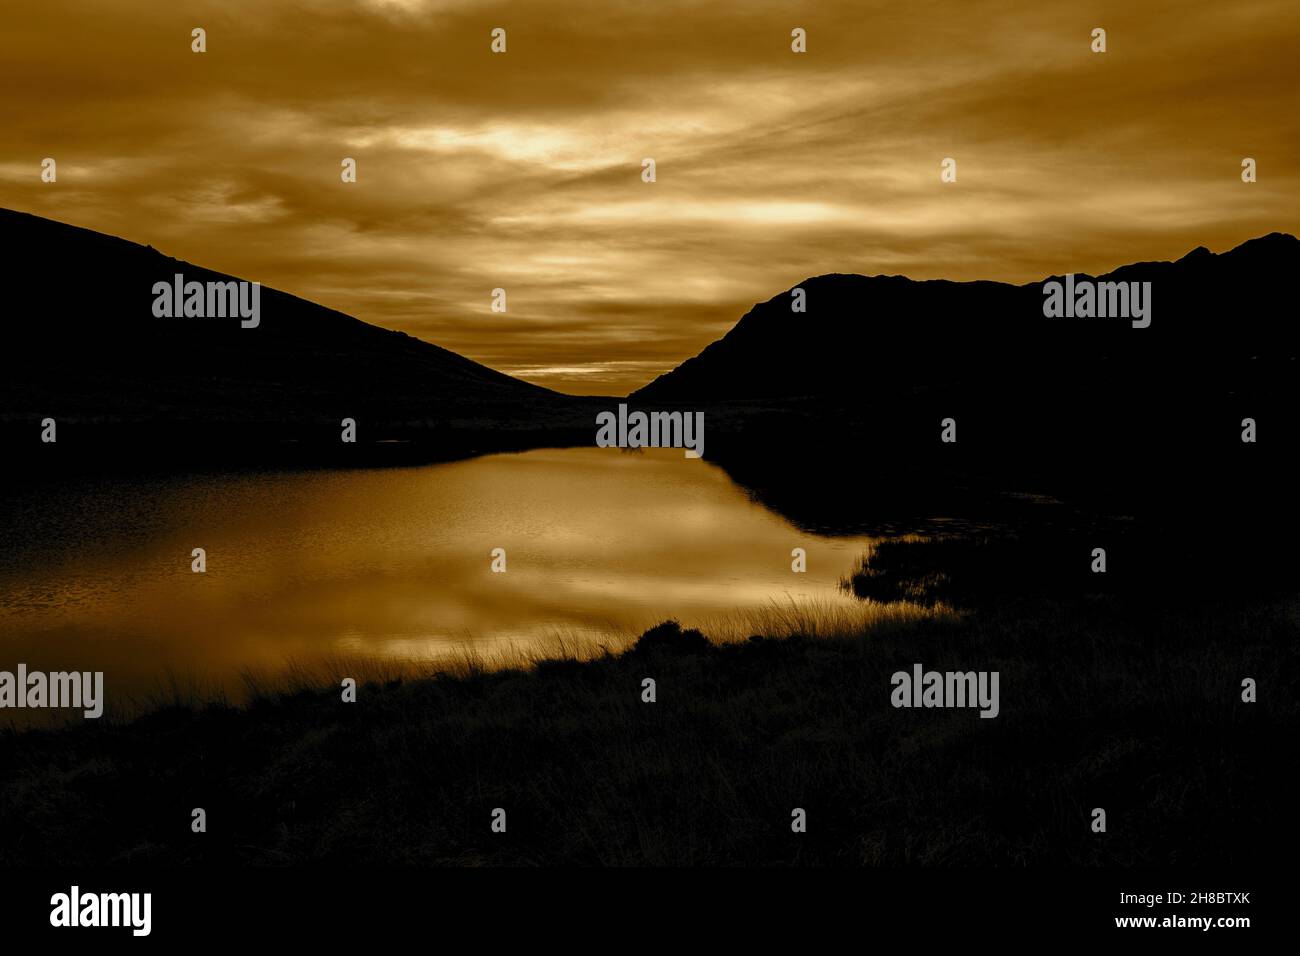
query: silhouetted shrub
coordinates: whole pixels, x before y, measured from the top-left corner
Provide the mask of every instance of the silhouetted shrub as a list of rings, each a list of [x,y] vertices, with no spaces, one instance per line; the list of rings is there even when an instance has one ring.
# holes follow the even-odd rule
[[[713,645],[700,631],[693,629],[683,630],[677,620],[667,620],[648,629],[638,640],[632,649],[633,653],[658,652],[676,654],[703,654],[712,650]]]

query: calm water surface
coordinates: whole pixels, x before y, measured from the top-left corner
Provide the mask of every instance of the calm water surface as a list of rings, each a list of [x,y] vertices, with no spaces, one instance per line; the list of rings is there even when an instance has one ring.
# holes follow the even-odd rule
[[[551,648],[558,633],[572,640],[600,642],[670,617],[697,624],[740,610],[806,601],[853,603],[835,584],[856,562],[870,539],[812,536],[750,500],[719,468],[668,449],[631,453],[595,448],[536,451],[413,468],[79,482],[8,494],[0,550],[0,670],[13,670],[20,660],[33,669],[104,670],[110,689],[147,691],[169,672],[235,687],[241,668],[266,668],[353,652],[418,660],[453,652]],[[793,547],[808,551],[807,574],[790,572]],[[206,548],[207,573],[191,573],[191,550]],[[492,549],[507,551],[507,573],[491,573]]]

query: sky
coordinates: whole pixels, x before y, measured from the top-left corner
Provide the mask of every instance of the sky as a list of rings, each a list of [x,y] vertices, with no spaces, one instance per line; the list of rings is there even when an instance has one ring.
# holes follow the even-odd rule
[[[627,394],[721,337],[751,307],[815,275],[837,272],[1027,282],[1070,271],[1097,273],[1133,261],[1177,258],[1199,245],[1218,252],[1270,231],[1300,233],[1300,6],[1292,0],[1074,2],[820,0],[816,2],[471,2],[467,0],[47,0],[6,4],[0,29],[0,205],[150,244],[169,255],[290,292],[376,324],[404,331],[521,378],[572,394]],[[1258,182],[1242,183],[1242,158],[1256,159]],[[57,182],[41,182],[43,158],[57,160]],[[356,159],[357,182],[341,182],[343,158]],[[191,51],[193,28],[207,31],[207,53]],[[806,30],[806,54],[791,51],[793,29]],[[506,30],[506,52],[492,53],[492,29]],[[943,159],[956,159],[956,182],[941,181]],[[1092,52],[1094,28],[1106,29],[1106,53]],[[506,312],[491,311],[494,288],[506,289]],[[642,181],[644,158],[655,159],[655,183]]]

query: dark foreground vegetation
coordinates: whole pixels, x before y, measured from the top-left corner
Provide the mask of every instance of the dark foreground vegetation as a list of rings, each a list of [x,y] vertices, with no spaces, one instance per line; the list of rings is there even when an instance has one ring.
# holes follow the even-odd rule
[[[859,635],[714,644],[671,623],[652,629],[630,651],[586,662],[558,661],[537,668],[362,685],[356,703],[343,703],[337,690],[262,695],[248,707],[171,707],[125,723],[0,735],[0,865],[388,863],[443,864],[1258,866],[1277,853],[1276,826],[1295,806],[1284,784],[1294,737],[1298,606],[1294,599],[1204,604],[1189,609],[1117,605],[1111,595],[994,601],[972,613],[882,624]],[[928,669],[1000,671],[1000,715],[981,720],[976,709],[894,709],[889,676],[916,663]],[[1258,703],[1243,703],[1240,686],[1247,676],[1258,681]],[[194,807],[207,810],[208,832],[190,832]],[[1094,807],[1107,810],[1107,833],[1089,828]],[[807,811],[807,833],[791,832],[792,809]],[[491,832],[492,811],[506,809],[507,833]],[[647,676],[658,682],[655,704],[640,699]]]

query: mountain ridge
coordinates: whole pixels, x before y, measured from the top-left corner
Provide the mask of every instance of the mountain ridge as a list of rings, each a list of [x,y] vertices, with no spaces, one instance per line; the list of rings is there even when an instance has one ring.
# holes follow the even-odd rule
[[[0,435],[17,453],[45,461],[72,454],[169,463],[185,453],[217,461],[277,462],[287,446],[327,464],[391,461],[394,447],[419,460],[503,450],[593,443],[595,415],[614,403],[709,408],[710,448],[729,455],[758,455],[776,442],[820,443],[828,452],[846,441],[846,428],[926,463],[934,421],[959,412],[971,448],[1020,457],[1013,421],[1041,432],[1060,431],[1062,455],[1084,446],[1068,437],[1086,435],[1094,445],[1125,431],[1136,449],[1146,441],[1130,410],[1183,418],[1184,430],[1170,442],[1193,438],[1197,422],[1287,408],[1296,395],[1297,329],[1277,311],[1290,274],[1300,267],[1300,241],[1288,233],[1270,232],[1217,255],[1198,245],[1178,260],[1132,263],[1084,280],[1151,283],[1152,324],[1135,329],[1127,319],[1053,319],[1044,316],[1043,282],[1022,284],[831,273],[803,280],[808,311],[792,313],[789,289],[751,307],[723,337],[625,398],[565,395],[511,377],[436,345],[276,290],[263,287],[259,325],[243,329],[238,318],[168,318],[153,315],[154,285],[181,273],[187,281],[242,281],[127,240],[20,212],[0,210],[0,237],[8,240],[16,282],[6,305],[6,346],[0,356]],[[59,449],[44,448],[37,435],[47,417],[59,423]],[[340,448],[340,427],[345,418],[356,422],[357,444]]]
[[[137,458],[169,459],[174,451],[203,457],[263,460],[288,444],[330,450],[326,460],[362,460],[377,443],[423,444],[426,453],[440,456],[572,442],[589,432],[591,399],[565,395],[517,379],[441,347],[266,286],[260,287],[256,327],[242,327],[239,316],[174,318],[154,315],[156,283],[172,284],[176,274],[196,283],[248,281],[172,257],[150,246],[23,212],[0,209],[0,238],[7,247],[13,281],[6,303],[5,346],[0,355],[0,427],[10,447],[32,456],[103,455],[117,447]],[[59,447],[41,450],[40,423],[48,417],[57,421]],[[342,420],[356,421],[357,445],[339,449]]]
[[[630,394],[632,401],[705,402],[782,398],[842,392],[851,385],[851,368],[837,357],[869,354],[882,343],[910,355],[928,344],[930,367],[938,366],[940,380],[958,373],[961,365],[984,360],[992,368],[1003,368],[1005,357],[1022,358],[1066,344],[1084,348],[1088,357],[1100,359],[1102,353],[1150,358],[1158,346],[1185,358],[1203,344],[1188,332],[1206,333],[1212,309],[1224,307],[1239,292],[1243,307],[1261,309],[1278,295],[1283,273],[1300,266],[1300,241],[1288,233],[1270,232],[1217,254],[1200,245],[1178,259],[1124,264],[1102,274],[1074,273],[1076,280],[1153,282],[1154,327],[1134,330],[1122,321],[1048,325],[1042,311],[1044,283],[1064,280],[1063,273],[1020,285],[989,280],[911,279],[905,276],[834,273],[814,276],[750,308],[726,334],[680,364]],[[856,330],[845,317],[867,311],[905,314],[909,321],[893,327],[878,322]],[[1274,340],[1260,312],[1246,335],[1243,344]],[[843,340],[822,339],[811,348],[794,339],[794,328],[812,337],[830,328]],[[807,313],[791,312],[791,295],[799,287],[806,291]],[[1256,295],[1245,281],[1262,279],[1269,288]],[[1147,338],[1123,341],[1115,336],[1128,332]],[[1280,336],[1294,350],[1294,333]],[[933,354],[946,340],[949,355]],[[1211,286],[1197,292],[1194,281]],[[771,387],[782,379],[791,387]]]

